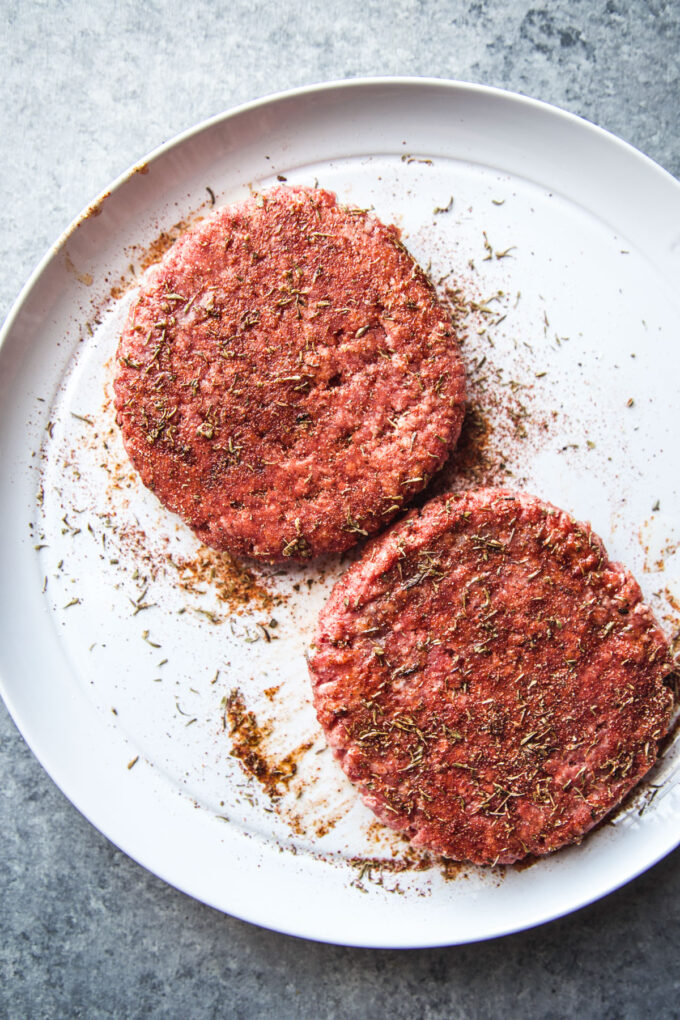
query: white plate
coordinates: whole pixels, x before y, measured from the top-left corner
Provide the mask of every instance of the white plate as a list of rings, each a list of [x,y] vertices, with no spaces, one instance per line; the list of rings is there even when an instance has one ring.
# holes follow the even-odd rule
[[[451,272],[478,308],[468,320],[467,363],[492,433],[485,447],[486,467],[470,456],[455,484],[506,479],[591,520],[613,554],[631,566],[670,633],[678,624],[673,602],[680,599],[680,510],[675,433],[680,381],[678,274],[680,270],[680,186],[660,168],[619,140],[565,113],[523,98],[485,88],[433,80],[380,79],[320,86],[272,97],[218,117],[169,143],[112,186],[49,252],[28,283],[7,322],[0,354],[0,493],[2,497],[0,666],[4,697],[19,727],[47,771],[91,822],[140,863],[193,896],[242,918],[296,935],[364,946],[419,946],[465,942],[514,931],[565,913],[601,896],[650,866],[680,842],[678,756],[674,747],[628,808],[576,847],[522,870],[444,872],[436,861],[408,868],[409,848],[372,820],[328,754],[311,708],[304,656],[319,608],[342,564],[261,572],[260,584],[279,604],[270,607],[261,593],[234,614],[218,596],[230,582],[229,570],[141,488],[124,457],[107,402],[117,335],[132,293],[129,284],[160,232],[209,211],[211,188],[219,205],[285,175],[290,183],[318,183],[400,225],[406,243],[437,280]],[[221,700],[236,687],[264,732],[257,754],[289,772],[282,798],[273,801],[233,756]]]

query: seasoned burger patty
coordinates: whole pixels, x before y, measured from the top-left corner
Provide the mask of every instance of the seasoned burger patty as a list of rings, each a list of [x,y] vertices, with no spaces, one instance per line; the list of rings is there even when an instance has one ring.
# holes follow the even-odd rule
[[[398,233],[363,210],[339,207],[333,194],[322,190],[280,188],[225,208],[187,233],[147,276],[120,339],[115,394],[117,417],[129,456],[146,484],[210,546],[269,560],[302,559],[325,552],[342,550],[385,526],[440,468],[458,437],[464,410],[464,371],[450,318],[439,304],[429,281],[399,241]]]
[[[576,841],[613,808],[654,763],[659,741],[667,731],[673,698],[667,685],[672,667],[668,645],[630,572],[610,560],[590,526],[529,495],[486,489],[435,499],[371,543],[362,558],[338,582],[321,616],[310,669],[318,717],[341,766],[381,821],[407,834],[415,843],[451,858],[483,864],[513,862],[529,854],[543,854]]]

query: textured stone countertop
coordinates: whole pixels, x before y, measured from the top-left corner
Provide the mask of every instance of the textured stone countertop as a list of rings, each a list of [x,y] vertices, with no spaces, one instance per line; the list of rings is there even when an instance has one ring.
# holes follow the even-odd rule
[[[675,175],[680,175],[680,4],[675,0],[560,0],[540,6],[525,0],[369,0],[209,3],[60,0],[6,1],[0,11],[1,137],[3,142],[0,307],[3,317],[40,256],[72,219],[109,181],[159,143],[211,114],[276,90],[329,79],[384,74],[433,75],[499,86],[549,101],[594,121],[637,146]],[[680,1016],[676,938],[680,939],[680,855],[678,851],[625,888],[575,915],[506,939],[464,947],[404,952],[349,949],[305,942],[250,926],[196,903],[133,863],[85,821],[38,765],[4,710],[0,707],[0,904],[0,1016],[14,1018],[193,1017],[353,1017],[428,1018]]]

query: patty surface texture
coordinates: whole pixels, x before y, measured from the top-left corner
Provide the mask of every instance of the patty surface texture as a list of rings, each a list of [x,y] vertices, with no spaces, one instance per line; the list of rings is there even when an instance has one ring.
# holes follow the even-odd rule
[[[146,276],[120,340],[114,389],[116,412],[126,449],[143,482],[209,546],[272,561],[297,560],[350,547],[361,537],[381,530],[439,470],[458,438],[464,412],[465,380],[457,336],[428,279],[402,245],[396,228],[384,225],[365,210],[340,207],[332,193],[318,189],[278,188],[222,209],[184,235]]]
[[[530,495],[488,488],[433,500],[373,541],[335,587],[321,615],[310,670],[317,713],[334,754],[367,803],[384,823],[407,834],[413,843],[456,860],[485,864],[509,863],[577,842],[624,797],[656,761],[659,740],[667,733],[673,704],[670,648],[628,569],[608,560],[604,546],[588,525]]]

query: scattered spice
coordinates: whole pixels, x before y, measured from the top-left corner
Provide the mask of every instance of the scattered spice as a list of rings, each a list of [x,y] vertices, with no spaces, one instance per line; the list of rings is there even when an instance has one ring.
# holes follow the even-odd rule
[[[140,266],[141,270],[145,270],[150,266],[160,261],[163,256],[181,235],[189,228],[190,224],[186,221],[180,220],[171,227],[166,230],[161,231],[153,241],[145,247],[140,260]]]
[[[437,215],[447,213],[451,211],[453,207],[454,200],[453,196],[451,196],[446,206],[436,206],[433,211],[433,215]]]
[[[296,774],[299,760],[312,747],[312,742],[305,742],[281,759],[272,758],[264,749],[272,728],[260,726],[253,712],[248,710],[241,691],[235,687],[222,701],[224,728],[228,730],[232,745],[231,755],[240,761],[245,770],[257,780],[272,801],[277,802],[288,789],[292,780]]]

